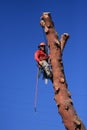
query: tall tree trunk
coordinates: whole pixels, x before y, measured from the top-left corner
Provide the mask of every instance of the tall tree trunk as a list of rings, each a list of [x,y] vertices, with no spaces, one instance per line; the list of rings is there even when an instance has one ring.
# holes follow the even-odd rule
[[[56,102],[56,104],[58,108],[58,110],[62,118],[64,125],[67,130],[86,130],[86,129],[83,123],[79,117],[78,116],[73,106],[73,102],[72,101],[70,92],[68,90],[68,85],[67,85],[64,73],[64,69],[62,59],[62,53],[66,42],[69,37],[70,36],[66,33],[64,33],[61,37],[59,41],[58,36],[58,35],[56,31],[55,32],[54,24],[52,20],[51,15],[49,12],[44,12],[42,16],[41,15],[41,19],[40,23],[42,27],[43,27],[46,34],[47,40],[48,40],[48,44],[50,51],[50,58],[52,67],[53,79],[52,81],[54,89],[54,94],[55,92],[54,98]]]

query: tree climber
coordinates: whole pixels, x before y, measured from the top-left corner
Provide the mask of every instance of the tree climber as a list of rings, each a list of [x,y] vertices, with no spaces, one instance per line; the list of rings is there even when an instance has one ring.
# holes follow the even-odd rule
[[[39,69],[43,70],[44,72],[45,77],[48,78],[52,78],[52,72],[50,68],[50,66],[48,62],[49,56],[46,52],[46,44],[43,42],[41,42],[38,47],[38,50],[36,51],[34,56],[36,61],[37,61]]]

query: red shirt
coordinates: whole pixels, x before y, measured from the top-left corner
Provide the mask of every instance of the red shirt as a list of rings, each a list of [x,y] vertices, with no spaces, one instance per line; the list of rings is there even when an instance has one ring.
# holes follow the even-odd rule
[[[47,60],[49,57],[45,52],[41,50],[37,50],[35,53],[34,57],[37,62],[44,60]]]

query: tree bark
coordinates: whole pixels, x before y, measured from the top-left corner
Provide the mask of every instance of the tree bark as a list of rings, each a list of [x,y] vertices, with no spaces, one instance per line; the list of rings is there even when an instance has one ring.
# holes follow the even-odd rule
[[[86,130],[86,129],[83,123],[79,117],[78,116],[74,108],[72,98],[71,100],[71,95],[68,89],[68,87],[65,77],[63,64],[62,59],[62,53],[65,46],[67,39],[68,41],[69,35],[66,33],[65,33],[61,36],[60,40],[59,40],[57,32],[55,31],[54,24],[52,20],[51,15],[49,12],[44,12],[42,16],[41,15],[41,19],[40,23],[42,27],[43,27],[46,34],[47,40],[48,40],[48,44],[50,52],[50,59],[52,67],[53,78],[52,81],[54,89],[54,98],[56,102],[57,108],[58,106],[58,111],[60,114],[62,118],[64,125],[66,129],[67,130]]]

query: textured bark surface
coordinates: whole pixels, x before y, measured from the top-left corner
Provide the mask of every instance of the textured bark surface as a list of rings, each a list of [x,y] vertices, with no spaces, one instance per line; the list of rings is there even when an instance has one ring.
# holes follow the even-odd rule
[[[67,40],[69,37],[70,36],[66,33],[65,33],[61,36],[60,40],[59,40],[57,32],[55,31],[54,24],[52,20],[51,16],[49,12],[45,12],[41,17],[41,19],[40,23],[42,27],[43,27],[46,34],[46,36],[47,38],[50,51],[50,58],[52,67],[53,79],[52,81],[54,89],[54,94],[55,92],[54,98],[56,102],[56,104],[58,108],[58,112],[59,112],[62,118],[64,125],[67,130],[86,130],[86,129],[83,123],[79,117],[78,116],[73,106],[73,102],[72,101],[70,92],[68,90],[68,85],[67,85],[64,73],[64,69],[62,59],[62,53]]]

